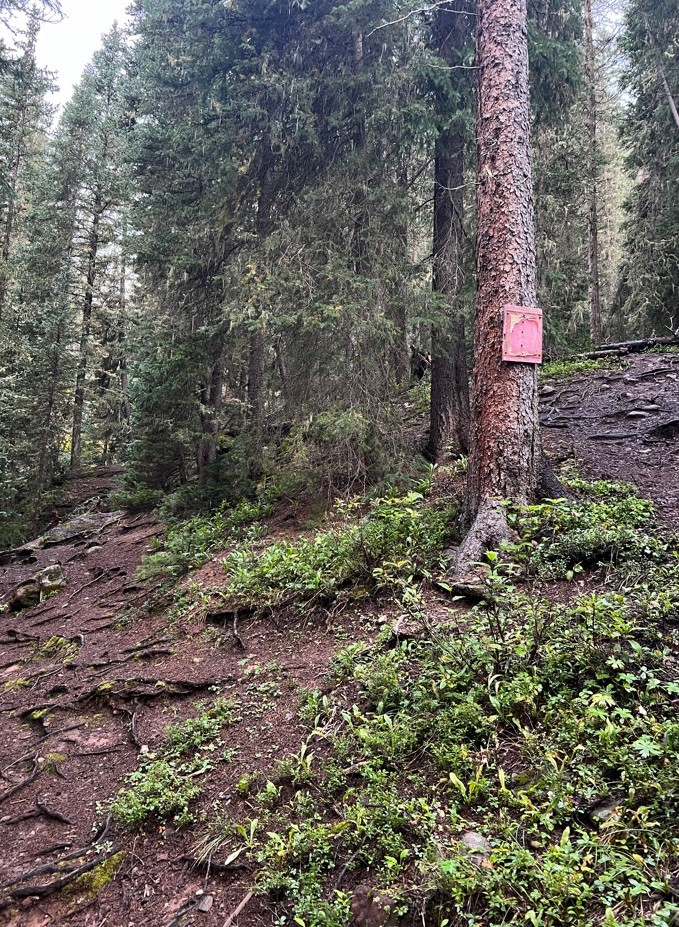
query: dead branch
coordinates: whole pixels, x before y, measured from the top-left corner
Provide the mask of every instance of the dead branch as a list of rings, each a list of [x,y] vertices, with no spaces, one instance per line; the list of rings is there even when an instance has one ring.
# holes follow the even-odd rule
[[[170,922],[165,927],[176,927],[181,921],[198,907],[199,900],[194,900],[180,910]]]
[[[638,353],[653,347],[665,347],[679,346],[679,337],[673,335],[668,337],[653,338],[624,342],[615,343],[597,346],[593,351],[571,356],[572,360],[581,359],[597,359],[604,358],[608,356],[624,356],[631,353]]]

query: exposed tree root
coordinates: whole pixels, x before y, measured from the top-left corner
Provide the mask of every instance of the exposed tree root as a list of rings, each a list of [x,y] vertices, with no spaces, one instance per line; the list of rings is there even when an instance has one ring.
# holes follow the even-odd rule
[[[37,635],[33,635],[22,632],[15,629],[6,629],[7,638],[0,640],[0,645],[22,645],[32,643],[40,642],[41,638]]]
[[[482,504],[474,522],[455,555],[450,573],[452,592],[477,598],[483,595],[483,577],[484,573],[483,556],[489,550],[497,550],[503,542],[510,540],[511,534],[504,505],[499,499],[489,499]]]
[[[483,582],[485,568],[483,562],[484,554],[491,550],[499,550],[502,543],[511,540],[512,534],[508,522],[504,504],[498,499],[488,499],[483,502],[470,529],[456,553],[447,578],[449,585],[453,592],[473,598],[484,598],[486,594]],[[538,497],[542,499],[573,499],[573,495],[565,488],[555,475],[549,461],[543,451],[541,458]]]
[[[23,755],[4,768],[2,771],[3,774],[21,763],[30,759],[35,755],[34,750],[42,743],[52,737],[56,737],[71,731],[79,729],[85,726],[87,722],[83,721],[75,724],[70,725],[52,732],[47,733],[35,742],[31,751]]]
[[[127,571],[119,567],[115,567],[101,573],[99,576],[77,588],[68,599],[68,604],[72,601],[81,593],[85,590],[107,579],[114,578],[122,575],[126,575]]]
[[[211,678],[203,681],[181,680],[171,680],[141,677],[112,679],[80,692],[69,699],[60,702],[52,701],[44,702],[28,707],[16,706],[0,710],[5,712],[18,711],[21,721],[33,720],[43,712],[50,711],[63,711],[76,708],[90,701],[99,699],[117,708],[123,707],[114,704],[118,699],[123,702],[133,700],[153,699],[170,696],[188,696],[211,687],[235,681],[234,676],[219,678]],[[68,693],[68,688],[59,686],[59,694],[64,694],[64,688]]]
[[[43,771],[44,767],[39,761],[37,753],[33,759],[33,767],[30,774],[23,780],[10,788],[0,795],[0,805],[21,790],[35,781],[40,776]]]
[[[542,499],[567,499],[572,500],[573,496],[563,485],[554,474],[551,464],[543,452],[541,456],[541,467],[540,478],[538,486],[538,496]]]
[[[71,614],[60,612],[58,612],[50,616],[44,618],[31,624],[33,628],[41,627],[56,621],[65,622],[69,620],[73,617]]]
[[[63,815],[59,812],[51,809],[38,797],[35,803],[35,808],[19,816],[5,820],[4,818],[2,823],[7,826],[16,824],[26,820],[42,817],[46,817],[50,819],[66,825],[73,826],[74,822]]]
[[[98,662],[88,664],[89,668],[93,670],[101,670],[103,671],[95,674],[93,678],[100,678],[105,675],[114,667],[119,667],[128,663],[138,661],[148,661],[175,655],[177,649],[161,648],[154,649],[152,648],[145,649],[141,647],[138,651],[131,653],[124,657],[118,660],[105,660]]]
[[[1,885],[0,890],[4,895],[0,900],[0,909],[5,908],[24,898],[45,898],[64,888],[120,852],[120,846],[111,846],[103,850],[97,849],[104,840],[110,828],[110,820],[102,828],[101,827],[89,845],[70,852],[53,862],[39,866]],[[26,884],[30,880],[56,874],[60,877],[51,881]],[[93,858],[83,862],[92,852],[97,852]]]

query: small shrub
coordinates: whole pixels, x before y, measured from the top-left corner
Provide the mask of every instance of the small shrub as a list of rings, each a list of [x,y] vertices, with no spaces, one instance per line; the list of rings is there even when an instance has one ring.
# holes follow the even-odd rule
[[[654,512],[653,503],[636,497],[629,488],[619,484],[610,484],[603,481],[592,486],[589,499],[574,500],[550,500],[536,505],[514,508],[509,514],[509,520],[519,533],[521,540],[520,546],[509,550],[510,555],[524,561],[530,570],[544,577],[558,577],[567,575],[574,565],[595,566],[600,563],[615,563],[641,556],[645,558],[655,559],[663,557],[666,545],[652,534],[650,529]],[[574,488],[578,488],[578,481],[573,481]]]
[[[112,493],[109,497],[109,504],[112,510],[121,510],[133,514],[155,510],[162,502],[166,494],[159,490],[155,490],[145,487],[140,487]]]

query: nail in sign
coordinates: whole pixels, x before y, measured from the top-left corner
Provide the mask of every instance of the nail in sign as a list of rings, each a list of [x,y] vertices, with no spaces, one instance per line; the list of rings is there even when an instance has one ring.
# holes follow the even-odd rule
[[[542,312],[540,308],[505,305],[504,310],[503,349],[503,361],[537,364],[542,363],[543,346],[543,327]]]

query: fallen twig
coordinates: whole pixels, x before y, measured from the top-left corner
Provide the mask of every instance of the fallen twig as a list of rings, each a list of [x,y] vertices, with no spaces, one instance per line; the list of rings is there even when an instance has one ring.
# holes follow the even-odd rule
[[[231,915],[227,919],[222,927],[231,927],[235,920],[254,897],[254,892],[250,891],[241,902]]]
[[[165,927],[175,927],[187,916],[196,909],[199,903],[199,900],[193,901],[178,912],[175,916]]]

